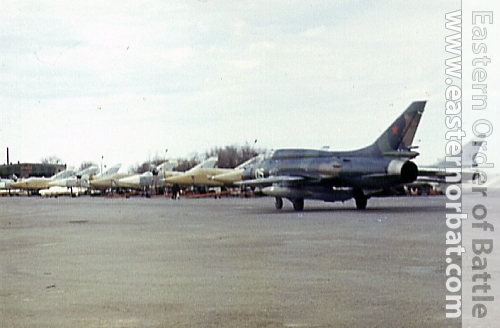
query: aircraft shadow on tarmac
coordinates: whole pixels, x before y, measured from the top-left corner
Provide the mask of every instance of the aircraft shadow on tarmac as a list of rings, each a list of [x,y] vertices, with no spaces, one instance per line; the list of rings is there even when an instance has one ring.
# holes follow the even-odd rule
[[[252,214],[273,214],[277,215],[294,213],[298,214],[303,213],[355,213],[359,215],[363,215],[363,213],[385,213],[390,214],[405,213],[403,214],[412,213],[438,213],[445,210],[445,206],[443,201],[443,204],[412,204],[396,206],[392,205],[393,204],[384,206],[383,204],[369,206],[363,210],[358,210],[353,204],[352,208],[347,206],[343,207],[336,206],[326,207],[325,206],[319,207],[315,207],[313,202],[302,210],[304,211],[294,211],[293,207],[289,206],[289,207],[284,206],[282,210],[277,210],[271,206],[267,208],[247,208],[246,211]]]

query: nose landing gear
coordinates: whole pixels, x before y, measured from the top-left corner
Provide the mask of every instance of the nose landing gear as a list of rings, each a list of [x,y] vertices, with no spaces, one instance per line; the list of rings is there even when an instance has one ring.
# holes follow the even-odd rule
[[[276,197],[275,200],[275,207],[276,209],[281,210],[283,206],[283,199],[280,197]]]
[[[299,198],[292,200],[294,210],[297,211],[302,211],[304,208],[304,199],[302,198]]]

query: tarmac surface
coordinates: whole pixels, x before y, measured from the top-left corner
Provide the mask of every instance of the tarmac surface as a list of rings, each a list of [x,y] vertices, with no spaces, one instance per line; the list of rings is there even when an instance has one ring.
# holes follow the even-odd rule
[[[0,275],[0,327],[458,327],[460,322],[445,320],[445,197],[435,196],[370,199],[366,211],[356,211],[353,201],[331,204],[306,200],[304,212],[295,212],[287,200],[282,211],[275,210],[273,198],[180,199],[176,201],[163,198],[93,198],[89,197],[46,199],[35,197],[0,197]]]

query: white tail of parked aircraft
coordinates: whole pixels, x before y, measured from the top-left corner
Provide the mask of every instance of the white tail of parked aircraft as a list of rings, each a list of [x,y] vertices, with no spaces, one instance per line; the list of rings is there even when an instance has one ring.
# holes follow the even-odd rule
[[[81,183],[87,180],[87,185],[88,183],[89,177],[98,174],[100,170],[97,165],[92,165],[92,166],[77,172],[73,175],[69,177],[55,180],[48,183],[49,187],[59,186],[60,187],[86,187]]]
[[[37,191],[43,189],[49,188],[49,183],[53,182],[57,180],[67,179],[75,174],[74,168],[69,168],[60,172],[49,178],[39,177],[32,177],[24,179],[21,179],[14,183],[11,183],[11,189],[20,189]]]

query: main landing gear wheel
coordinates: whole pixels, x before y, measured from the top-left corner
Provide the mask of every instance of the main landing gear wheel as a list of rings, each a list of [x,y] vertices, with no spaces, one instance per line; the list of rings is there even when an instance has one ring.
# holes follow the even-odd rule
[[[359,210],[363,210],[366,209],[367,203],[367,198],[364,194],[362,190],[354,190],[354,197],[357,209]]]
[[[365,197],[358,197],[360,198],[355,198],[356,206],[358,210],[362,210],[366,209],[367,203],[367,198]]]
[[[295,199],[292,201],[294,210],[297,211],[302,211],[304,207],[304,199],[302,198],[297,198],[299,199]]]
[[[283,206],[283,201],[281,197],[276,197],[275,200],[275,208],[279,210],[281,210]]]

